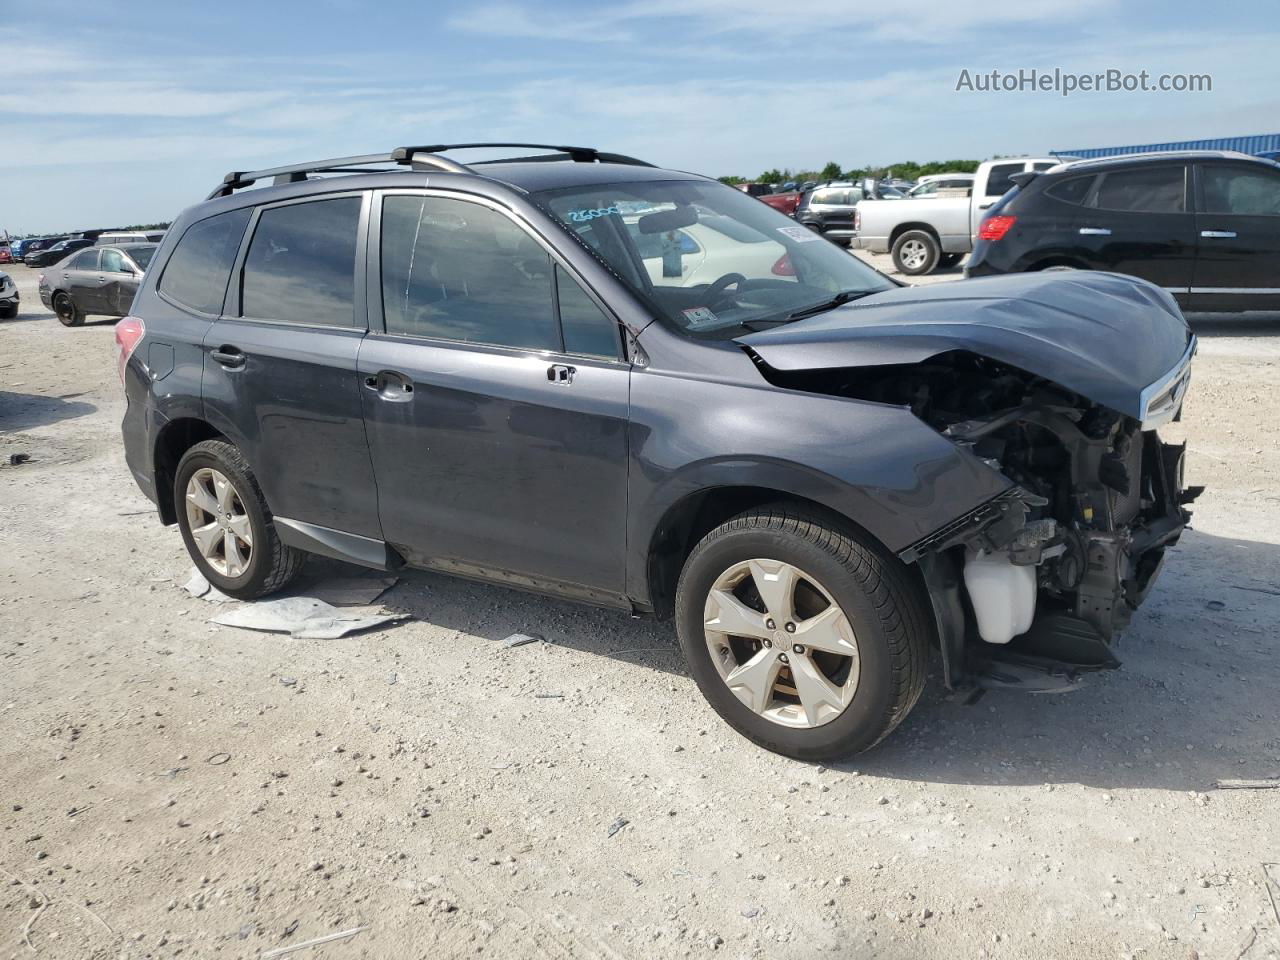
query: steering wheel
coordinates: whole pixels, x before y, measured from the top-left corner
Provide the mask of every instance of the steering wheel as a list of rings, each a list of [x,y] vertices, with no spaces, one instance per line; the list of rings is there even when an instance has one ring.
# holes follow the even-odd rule
[[[739,273],[731,272],[720,277],[709,285],[704,294],[709,305],[714,305],[720,302],[729,286],[740,285],[746,282],[746,277]]]

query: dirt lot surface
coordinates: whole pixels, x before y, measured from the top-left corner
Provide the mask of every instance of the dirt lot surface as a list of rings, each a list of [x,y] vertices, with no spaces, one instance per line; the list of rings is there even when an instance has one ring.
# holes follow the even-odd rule
[[[1280,862],[1280,790],[1215,790],[1215,779],[1280,775],[1280,317],[1193,317],[1203,339],[1184,420],[1167,432],[1190,439],[1189,480],[1209,487],[1153,596],[1121,641],[1124,670],[1091,677],[1083,689],[1060,697],[990,693],[972,706],[948,699],[935,671],[922,703],[889,741],[871,753],[824,769],[760,752],[717,720],[683,670],[671,627],[430,574],[406,573],[384,600],[413,621],[342,640],[298,640],[209,624],[221,607],[179,590],[189,568],[177,531],[161,527],[126,469],[117,430],[123,409],[109,322],[65,330],[38,303],[32,270],[5,266],[23,290],[21,317],[0,324],[0,922],[0,957],[253,957],[359,927],[350,937],[288,954],[299,957],[547,957],[1222,958],[1280,957],[1280,865],[1269,892],[1264,863]],[[539,632],[549,642],[504,648],[512,631]],[[307,577],[331,576],[336,566],[314,562]]]

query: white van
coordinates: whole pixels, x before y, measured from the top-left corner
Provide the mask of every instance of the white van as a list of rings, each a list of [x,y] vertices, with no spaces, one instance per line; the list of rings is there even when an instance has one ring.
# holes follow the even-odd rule
[[[99,235],[94,244],[98,245],[147,242],[156,243],[163,238],[165,231],[161,230],[154,231],[133,231],[105,232]]]

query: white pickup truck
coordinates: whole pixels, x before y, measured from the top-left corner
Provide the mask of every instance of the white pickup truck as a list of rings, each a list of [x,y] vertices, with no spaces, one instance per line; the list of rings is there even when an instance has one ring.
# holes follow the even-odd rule
[[[878,253],[891,252],[897,271],[907,275],[924,275],[940,266],[946,268],[954,265],[971,250],[978,227],[988,208],[1013,186],[1012,175],[1024,172],[1045,170],[1065,161],[1058,158],[1006,158],[986,161],[978,166],[970,195],[934,196],[893,200],[864,200],[856,207],[853,246]]]

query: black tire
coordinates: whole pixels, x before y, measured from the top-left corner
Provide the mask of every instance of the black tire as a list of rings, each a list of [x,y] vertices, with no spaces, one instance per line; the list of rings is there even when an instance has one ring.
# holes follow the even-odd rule
[[[942,253],[937,239],[933,234],[923,230],[907,230],[895,240],[891,251],[895,268],[899,273],[910,276],[924,275],[934,271]],[[913,256],[918,250],[923,252],[923,257],[918,260]]]
[[[58,320],[65,326],[70,327],[81,326],[84,322],[85,316],[73,299],[66,292],[59,292],[53,296],[53,308]]]
[[[195,565],[215,588],[236,599],[251,600],[280,590],[296,576],[305,562],[306,554],[284,543],[279,539],[272,516],[255,476],[240,451],[232,444],[218,439],[197,443],[184,454],[177,468],[173,492],[175,512],[184,542]],[[214,468],[228,478],[250,521],[253,546],[244,573],[234,578],[219,573],[201,554],[192,536],[186,505],[186,493],[188,482],[194,473],[203,468]]]
[[[953,253],[944,253],[939,256],[938,265],[938,269],[948,269],[958,264],[963,257],[963,254]]]
[[[19,306],[15,304],[0,309],[0,319],[7,320],[15,319],[19,313]]]
[[[865,751],[881,741],[902,721],[920,697],[925,682],[927,654],[935,632],[923,591],[902,563],[835,518],[810,511],[798,505],[781,503],[743,513],[714,529],[697,544],[687,559],[677,587],[676,613],[679,638],[692,675],[709,703],[732,727],[765,749],[797,759],[816,761]],[[704,617],[708,594],[718,577],[734,565],[758,557],[790,563],[821,582],[845,613],[857,639],[860,674],[850,702],[838,716],[818,726],[802,728],[784,726],[753,711],[731,691],[715,665],[706,640]]]

